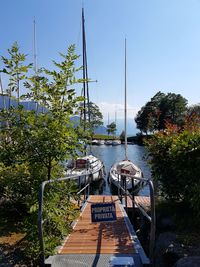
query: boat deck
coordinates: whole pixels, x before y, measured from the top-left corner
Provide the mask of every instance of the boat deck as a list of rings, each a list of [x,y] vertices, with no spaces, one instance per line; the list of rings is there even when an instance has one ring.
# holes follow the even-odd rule
[[[91,195],[88,199],[82,210],[80,216],[74,225],[72,233],[68,236],[59,250],[52,263],[52,266],[117,266],[120,262],[120,266],[138,266],[136,267],[144,266],[143,264],[149,264],[149,260],[146,256],[140,244],[123,207],[117,196],[111,196]],[[91,222],[91,205],[95,203],[115,203],[116,214],[117,220],[110,222]]]

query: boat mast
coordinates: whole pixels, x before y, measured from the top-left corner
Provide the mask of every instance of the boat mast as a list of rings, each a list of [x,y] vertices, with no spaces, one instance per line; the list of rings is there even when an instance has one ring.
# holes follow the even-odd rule
[[[86,45],[85,28],[85,21],[84,14],[84,10],[82,7],[82,44],[83,62],[83,95],[84,99],[83,108],[83,120],[84,122],[83,127],[85,131],[86,129],[86,119],[87,121],[86,114],[86,98],[87,100],[88,121],[90,124],[90,115],[89,98],[89,93],[88,78],[87,61]]]
[[[35,80],[38,75],[37,57],[36,48],[36,22],[34,17],[33,24],[33,57],[34,64],[33,66],[34,68]],[[37,93],[36,97],[38,97],[38,89],[37,82],[35,82],[36,90],[36,95]],[[38,99],[36,102],[36,115],[38,112]]]
[[[115,109],[115,139],[116,137],[116,132],[117,118],[117,111]]]
[[[86,37],[85,39],[84,37],[85,46],[84,44],[85,50],[85,69],[86,85],[86,92],[87,104],[88,116],[89,128],[90,126],[90,105],[89,90],[88,77],[88,73],[87,60],[86,45]],[[85,32],[85,27],[84,30]],[[85,33],[84,36],[85,37]]]
[[[37,61],[36,46],[36,22],[34,17],[33,26],[33,33],[34,37],[33,44],[34,60],[34,67],[35,77],[37,74]]]
[[[0,87],[1,91],[0,89],[0,94],[3,95],[3,88],[2,84],[1,75],[0,76]]]
[[[84,123],[83,126],[85,132],[85,125],[86,117],[85,102],[86,91],[85,80],[85,40],[84,42],[85,36],[84,21],[84,10],[82,7],[82,46],[83,62],[83,95],[84,99],[83,106],[83,118],[82,118]]]
[[[0,76],[0,94],[2,97],[3,102],[3,106],[4,110],[6,107],[6,103],[5,100],[6,102],[5,97],[7,95],[4,95],[3,87],[1,78],[1,74]]]
[[[126,64],[127,66],[126,57],[126,37],[125,39],[125,85],[124,83],[125,88],[125,92],[124,105],[124,110],[125,120],[124,124],[125,130],[125,157],[126,161],[128,159],[127,154],[127,97],[126,88],[127,90],[126,86],[127,88],[126,77]]]

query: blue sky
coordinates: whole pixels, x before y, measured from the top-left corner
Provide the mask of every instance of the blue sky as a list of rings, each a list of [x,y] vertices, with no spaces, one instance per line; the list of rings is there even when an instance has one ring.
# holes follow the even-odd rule
[[[58,52],[65,52],[68,45],[74,43],[77,48],[77,54],[81,54],[81,9],[84,5],[87,46],[88,70],[90,79],[99,81],[90,85],[90,92],[91,100],[99,105],[106,121],[109,113],[110,120],[114,119],[116,110],[117,118],[123,117],[124,87],[124,38],[127,37],[127,78],[128,100],[128,117],[133,118],[135,113],[159,90],[165,93],[171,92],[178,93],[188,99],[189,105],[200,103],[200,0],[76,0],[1,0],[0,29],[0,55],[6,55],[6,51],[16,40],[19,44],[21,51],[29,55],[29,60],[33,62],[33,24],[34,16],[36,21],[37,49],[38,66],[52,67],[51,59],[59,60]],[[7,85],[3,77],[3,87]]]

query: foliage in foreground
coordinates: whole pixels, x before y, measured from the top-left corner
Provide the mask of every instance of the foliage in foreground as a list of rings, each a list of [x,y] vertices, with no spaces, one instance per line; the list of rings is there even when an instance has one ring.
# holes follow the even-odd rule
[[[27,218],[23,225],[28,243],[26,247],[26,255],[30,255],[30,258],[37,260],[39,253],[37,224],[38,192],[40,183],[45,180],[55,179],[62,176],[64,167],[62,163],[69,158],[77,156],[78,152],[84,150],[81,140],[84,140],[87,135],[80,127],[73,127],[70,122],[70,117],[74,112],[79,110],[80,102],[84,99],[76,95],[74,87],[78,84],[82,83],[82,79],[75,78],[80,69],[75,67],[75,63],[78,57],[75,53],[75,48],[73,45],[68,48],[66,55],[61,54],[62,62],[54,62],[56,70],[51,71],[43,68],[32,76],[28,76],[28,71],[32,65],[24,65],[26,56],[20,53],[18,45],[15,43],[9,51],[9,58],[1,57],[5,67],[1,70],[8,78],[9,82],[7,91],[10,98],[14,97],[13,92],[17,94],[17,106],[13,107],[10,100],[8,107],[0,111],[1,130],[0,135],[0,194],[6,202],[8,202]],[[76,209],[72,203],[75,198],[74,191],[74,184],[69,183],[65,183],[49,189],[45,198],[45,204],[44,211],[47,224],[48,233],[45,237],[46,241],[47,251],[49,254],[54,249],[58,242],[64,235],[70,231],[70,225],[77,213]],[[25,110],[19,101],[20,84],[23,82],[28,91],[23,97],[38,103],[35,110]],[[39,112],[39,105],[43,110]]]
[[[77,217],[79,213],[79,209],[75,201],[79,199],[76,194],[77,188],[74,182],[68,180],[61,182],[57,182],[47,185],[44,197],[43,216],[44,225],[43,226],[43,230],[45,250],[45,256],[52,255],[52,253],[56,253],[56,247],[60,245],[62,240],[71,232],[72,228],[71,224]],[[40,255],[38,235],[37,227],[38,211],[38,205],[36,202],[31,208],[29,213],[29,217],[25,221],[24,225],[27,236],[26,240],[28,241],[29,247],[29,251],[26,250],[27,256],[31,257],[36,256],[35,260],[38,261],[38,256]]]
[[[153,177],[157,182],[160,192],[166,198],[175,201],[180,201],[185,202],[194,210],[200,221],[200,117],[193,114],[186,120],[183,128],[181,128],[176,125],[168,123],[166,125],[166,130],[155,133],[151,139],[147,141],[147,146],[149,153]]]

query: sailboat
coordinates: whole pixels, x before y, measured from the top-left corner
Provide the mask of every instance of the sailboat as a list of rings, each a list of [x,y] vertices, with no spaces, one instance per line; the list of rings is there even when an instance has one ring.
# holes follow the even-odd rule
[[[124,123],[125,129],[125,159],[122,160],[116,163],[114,163],[110,170],[109,175],[110,184],[111,183],[113,184],[117,187],[123,186],[123,184],[126,189],[132,190],[131,189],[139,188],[140,184],[141,184],[143,175],[141,169],[131,161],[128,159],[127,152],[127,98],[126,77],[126,38],[125,41],[125,94],[124,107],[125,125]]]
[[[74,179],[80,178],[80,183],[83,184],[86,182],[90,181],[94,181],[98,180],[104,176],[104,165],[102,161],[98,158],[91,154],[86,154],[85,156],[77,158],[76,160],[71,160],[67,163],[66,168],[65,177],[72,176],[74,176]],[[82,120],[83,124],[84,131],[86,131],[86,123],[87,121],[90,126],[90,107],[89,102],[90,104],[89,94],[88,77],[87,62],[86,49],[85,26],[84,10],[82,7],[82,40],[83,46],[82,44],[83,50],[83,94],[84,98],[83,107],[83,113],[81,117],[81,122]]]

